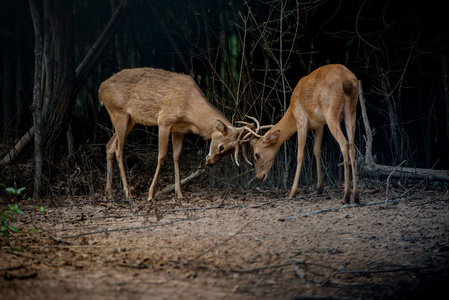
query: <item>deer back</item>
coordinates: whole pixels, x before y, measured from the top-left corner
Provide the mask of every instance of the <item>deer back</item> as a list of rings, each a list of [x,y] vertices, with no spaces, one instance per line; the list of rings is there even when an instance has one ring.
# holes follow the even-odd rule
[[[111,116],[119,114],[129,114],[130,118],[136,123],[148,126],[162,125],[169,126],[174,131],[184,133],[192,132],[209,139],[214,129],[215,120],[220,119],[228,125],[232,124],[207,101],[202,92],[190,76],[158,69],[148,68],[138,68],[136,69],[126,69],[114,75],[102,83],[99,90],[100,103],[104,104]]]

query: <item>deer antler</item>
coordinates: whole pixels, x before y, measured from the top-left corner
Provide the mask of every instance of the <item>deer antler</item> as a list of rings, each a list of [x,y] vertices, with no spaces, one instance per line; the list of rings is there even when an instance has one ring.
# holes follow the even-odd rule
[[[269,129],[270,129],[275,126],[273,125],[268,125],[260,126],[260,124],[256,118],[249,116],[245,116],[255,121],[256,125],[255,131],[250,128],[246,126],[243,128],[249,132],[242,138],[241,142],[245,142],[249,141],[251,136],[255,136],[259,138],[263,137],[259,134],[258,134],[260,130]],[[249,123],[244,122],[240,122],[244,124],[248,124]]]
[[[254,128],[254,124],[243,121],[237,121],[237,123],[244,124],[245,126],[237,128],[238,131],[240,131],[239,135],[236,141],[234,155],[235,162],[239,167],[238,158],[238,154],[241,146],[243,148],[242,152],[245,160],[248,164],[252,165],[253,164],[249,161],[244,148],[244,143],[250,141],[252,136],[255,136],[259,138],[263,137],[257,133],[263,129],[270,129],[275,125],[268,125],[260,126],[260,124],[256,118],[249,116],[245,116],[251,119],[256,123],[256,128]],[[248,132],[243,136],[245,131]]]

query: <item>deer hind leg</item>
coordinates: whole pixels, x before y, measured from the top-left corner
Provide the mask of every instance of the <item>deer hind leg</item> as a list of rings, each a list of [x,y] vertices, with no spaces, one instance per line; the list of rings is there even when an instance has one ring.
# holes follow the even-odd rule
[[[183,136],[185,135],[178,133],[172,133],[173,155],[174,162],[175,180],[175,192],[177,195],[178,199],[182,199],[183,197],[181,190],[180,179],[179,160],[182,148]]]
[[[350,195],[349,172],[349,144],[342,131],[340,125],[338,121],[328,121],[328,125],[331,132],[334,137],[337,141],[340,147],[343,156],[344,164],[344,169],[345,187],[344,192],[343,203],[350,203]]]
[[[321,153],[322,140],[324,128],[324,124],[316,129],[315,130],[314,150],[315,160],[316,158],[317,174],[317,184],[316,189],[318,193],[322,193],[323,189],[323,184],[321,170],[321,163],[320,159]]]
[[[301,124],[297,124],[298,133],[298,145],[297,162],[297,166],[295,174],[294,182],[290,193],[289,198],[291,198],[297,193],[300,175],[304,154],[304,150],[306,141],[307,133],[307,128],[303,121]]]
[[[354,203],[360,203],[358,186],[357,181],[356,169],[355,162],[355,154],[356,154],[354,145],[355,127],[355,116],[348,117],[350,118],[345,119],[345,123],[347,135],[349,140],[349,154],[351,162],[352,175],[353,179],[353,199]]]
[[[156,170],[150,187],[149,192],[148,201],[150,201],[154,199],[154,197],[156,186],[161,169],[161,168],[165,163],[166,158],[167,156],[167,152],[170,132],[169,128],[165,127],[166,126],[159,125],[158,140],[158,161]]]
[[[113,136],[107,144],[106,146],[107,160],[107,179],[105,191],[106,191],[108,198],[112,198],[113,197],[112,192],[112,182],[113,168],[113,164],[115,152],[115,150],[117,146],[117,141],[115,133]]]

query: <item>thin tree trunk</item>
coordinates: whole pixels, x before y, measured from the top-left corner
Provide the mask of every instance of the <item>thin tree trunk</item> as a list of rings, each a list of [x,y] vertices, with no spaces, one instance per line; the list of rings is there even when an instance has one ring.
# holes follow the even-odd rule
[[[51,177],[51,162],[55,161],[62,139],[66,133],[70,117],[75,75],[74,52],[73,27],[73,6],[72,1],[64,1],[46,0],[44,3],[44,27],[45,31],[44,46],[44,55],[46,78],[46,94],[41,114],[44,154],[44,158],[48,160],[48,168],[44,171],[46,176]]]
[[[36,0],[29,0],[30,11],[32,17],[35,35],[35,60],[33,98],[33,102],[30,108],[33,114],[33,120],[35,133],[34,137],[35,151],[34,155],[35,165],[34,186],[33,199],[39,199],[41,195],[40,193],[42,189],[42,164],[43,160],[42,147],[41,122],[40,112],[41,112],[42,71],[43,69],[43,40],[41,24],[41,17],[37,5]]]

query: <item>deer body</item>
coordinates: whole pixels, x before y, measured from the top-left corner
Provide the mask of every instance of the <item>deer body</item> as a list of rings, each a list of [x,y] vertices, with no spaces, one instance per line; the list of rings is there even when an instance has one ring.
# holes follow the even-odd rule
[[[343,201],[348,204],[350,200],[349,167],[349,157],[351,162],[353,178],[353,192],[354,202],[359,203],[359,194],[356,177],[354,140],[356,116],[356,108],[358,100],[358,81],[355,75],[344,66],[336,64],[323,66],[300,80],[293,92],[290,105],[282,119],[260,139],[252,141],[253,152],[257,178],[262,181],[266,179],[267,175],[273,164],[277,152],[283,143],[296,132],[298,136],[297,166],[293,185],[290,193],[290,197],[294,196],[297,192],[307,133],[310,129],[315,132],[314,150],[317,166],[317,188],[320,192],[323,188],[320,160],[321,147],[324,125],[327,124],[331,133],[339,144],[344,159],[345,190]],[[348,139],[347,141],[339,125],[343,119],[344,121]]]
[[[173,153],[175,176],[175,191],[178,197],[182,199],[179,170],[179,159],[182,147],[183,136],[188,133],[194,133],[206,139],[215,139],[214,146],[220,145],[219,149],[210,149],[208,160],[218,161],[223,156],[231,153],[236,144],[230,144],[225,148],[221,145],[220,141],[231,137],[235,140],[239,132],[223,115],[208,102],[199,88],[189,76],[158,69],[149,68],[125,69],[100,84],[99,93],[99,100],[107,109],[116,132],[107,145],[107,176],[106,191],[109,197],[112,197],[112,176],[114,153],[117,159],[126,199],[130,196],[123,163],[123,148],[125,139],[136,124],[141,124],[147,126],[158,126],[158,164],[149,191],[149,200],[154,198],[155,189],[161,168],[166,159],[170,133],[172,135]]]

